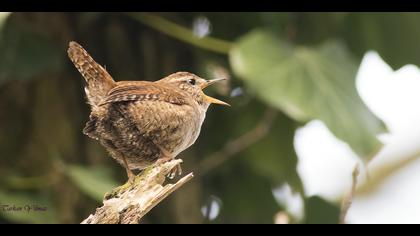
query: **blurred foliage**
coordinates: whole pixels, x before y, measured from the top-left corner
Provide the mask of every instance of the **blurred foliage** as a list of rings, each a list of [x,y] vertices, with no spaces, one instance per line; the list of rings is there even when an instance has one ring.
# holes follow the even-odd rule
[[[307,206],[305,214],[306,215],[306,219],[305,223],[310,224],[338,224],[339,222],[340,210],[336,205],[330,203],[318,196],[313,196],[307,199]]]
[[[69,165],[67,172],[68,175],[77,187],[79,187],[81,191],[99,202],[103,200],[105,193],[118,186],[118,184],[110,175],[109,169],[102,167],[92,167],[88,168],[81,166],[73,165]]]
[[[322,120],[335,135],[345,141],[362,157],[369,157],[378,151],[380,144],[374,135],[384,131],[383,125],[368,109],[360,99],[354,86],[354,80],[357,69],[356,63],[352,59],[344,47],[336,42],[327,42],[319,48],[296,47],[276,39],[276,37],[264,31],[254,31],[243,37],[231,52],[231,63],[235,72],[242,77],[261,99],[283,111],[296,120],[303,122],[314,119]]]
[[[409,63],[419,63],[419,46],[420,30],[417,26],[420,14],[410,13],[143,13],[13,13],[0,16],[0,133],[0,203],[19,206],[34,204],[47,207],[48,211],[27,213],[0,211],[0,222],[55,223],[78,223],[95,210],[106,191],[126,180],[125,171],[112,160],[98,143],[80,133],[90,113],[83,92],[83,79],[67,58],[66,51],[69,40],[74,40],[83,45],[99,63],[104,64],[115,80],[156,80],[175,71],[190,71],[206,78],[215,78],[214,68],[220,68],[231,78],[227,84],[209,89],[208,94],[214,93],[231,104],[232,108],[210,107],[199,139],[195,145],[180,155],[185,161],[184,172],[194,170],[198,175],[190,185],[182,188],[152,211],[144,220],[148,223],[200,222],[229,223],[272,223],[275,213],[286,210],[275,199],[272,189],[286,182],[305,199],[305,218],[300,222],[315,223],[338,223],[339,203],[330,203],[318,197],[305,196],[302,184],[296,171],[297,159],[293,144],[294,130],[311,119],[322,119],[336,136],[345,142],[363,159],[371,157],[381,146],[375,135],[386,130],[382,122],[371,113],[357,95],[354,85],[355,75],[362,56],[368,50],[377,50],[394,68]],[[266,111],[271,109],[277,111],[277,116],[262,137],[243,149],[231,150],[238,146],[224,146],[258,126]],[[213,221],[201,215],[200,209],[207,204],[210,196],[217,198],[221,208]],[[194,35],[191,28],[198,17],[209,20],[208,35],[201,38]],[[222,162],[200,176],[200,167],[211,158],[219,158]]]
[[[61,69],[61,67],[63,60],[62,53],[53,41],[49,40],[47,36],[37,31],[29,25],[17,18],[12,17],[7,23],[7,26],[2,29],[2,33],[0,36],[0,51],[2,52],[2,56],[0,59],[0,82],[9,78],[20,79],[28,79],[39,76],[39,74],[56,72]]]

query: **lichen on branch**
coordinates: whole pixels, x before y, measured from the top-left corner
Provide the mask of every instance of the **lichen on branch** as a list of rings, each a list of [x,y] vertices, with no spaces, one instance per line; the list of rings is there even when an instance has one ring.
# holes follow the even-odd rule
[[[146,169],[136,176],[134,180],[116,188],[104,195],[103,206],[96,209],[96,212],[80,223],[85,224],[136,224],[140,223],[142,218],[155,206],[177,189],[187,182],[193,177],[193,173],[190,173],[173,184],[170,183],[163,185],[167,177],[176,166],[183,162],[182,160],[176,159],[156,166],[152,166]]]

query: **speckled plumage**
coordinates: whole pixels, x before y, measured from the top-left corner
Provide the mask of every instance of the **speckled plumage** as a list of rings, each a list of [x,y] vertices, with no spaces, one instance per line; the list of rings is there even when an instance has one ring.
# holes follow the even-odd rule
[[[89,120],[83,131],[88,136],[99,141],[108,151],[113,158],[123,165],[125,158],[129,169],[143,169],[160,159],[167,159],[174,158],[181,152],[193,144],[196,140],[200,132],[201,126],[204,120],[206,111],[212,99],[217,103],[224,104],[222,102],[204,95],[201,89],[212,83],[186,71],[172,74],[158,81],[153,82],[143,81],[125,81],[115,82],[105,69],[95,62],[79,44],[71,41],[68,52],[70,58],[87,82],[85,89],[89,103],[92,109]]]

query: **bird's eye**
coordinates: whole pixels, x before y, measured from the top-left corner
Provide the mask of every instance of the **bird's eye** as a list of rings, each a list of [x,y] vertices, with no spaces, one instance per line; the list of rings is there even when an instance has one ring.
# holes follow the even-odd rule
[[[189,84],[194,85],[196,84],[196,80],[194,79],[189,79],[188,82]]]

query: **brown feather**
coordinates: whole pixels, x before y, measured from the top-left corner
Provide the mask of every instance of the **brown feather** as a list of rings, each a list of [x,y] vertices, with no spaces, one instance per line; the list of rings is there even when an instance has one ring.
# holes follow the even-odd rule
[[[105,98],[109,91],[116,85],[115,82],[106,70],[102,66],[95,62],[91,56],[84,50],[82,46],[75,42],[70,42],[68,52],[69,57],[79,71],[83,76],[87,84],[86,90],[87,97],[89,102],[92,106],[96,106]]]
[[[118,102],[135,101],[161,101],[166,102],[177,105],[187,105],[186,96],[170,87],[164,86],[161,84],[157,85],[153,82],[143,81],[135,81],[131,82],[125,81],[121,83],[109,91],[108,95],[103,102],[99,104],[100,106],[105,104]]]

